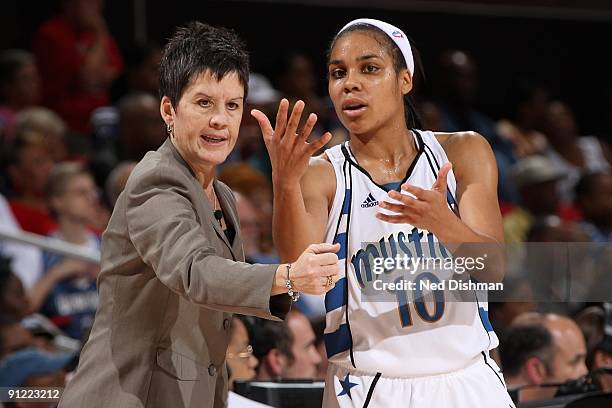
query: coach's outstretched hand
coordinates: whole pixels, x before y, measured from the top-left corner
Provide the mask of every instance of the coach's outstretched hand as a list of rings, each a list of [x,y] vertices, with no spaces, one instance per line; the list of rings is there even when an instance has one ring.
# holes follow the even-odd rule
[[[306,171],[311,156],[331,140],[332,136],[329,132],[324,133],[321,137],[310,143],[307,141],[317,120],[316,114],[310,113],[302,129],[298,133],[298,128],[305,105],[300,99],[296,102],[288,120],[289,103],[288,99],[282,99],[277,112],[275,128],[273,128],[267,116],[259,110],[252,110],[251,115],[258,121],[271,161],[274,185],[281,183],[292,185],[298,183]]]
[[[316,295],[325,293],[333,287],[339,278],[338,273],[338,257],[336,253],[340,248],[339,244],[323,244],[311,244],[291,266],[289,274],[289,278],[295,291]],[[282,293],[287,292],[286,284],[287,274],[286,264],[281,264],[277,270],[275,281],[275,288],[277,293]]]

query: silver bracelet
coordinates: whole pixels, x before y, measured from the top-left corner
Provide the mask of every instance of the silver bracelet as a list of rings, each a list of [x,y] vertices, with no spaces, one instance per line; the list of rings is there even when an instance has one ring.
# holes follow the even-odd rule
[[[294,291],[293,287],[293,283],[290,279],[289,275],[291,267],[291,265],[289,262],[286,266],[287,270],[287,277],[285,281],[285,284],[288,290],[288,294],[291,298],[293,302],[295,302],[299,299],[300,295],[300,293],[296,291]]]

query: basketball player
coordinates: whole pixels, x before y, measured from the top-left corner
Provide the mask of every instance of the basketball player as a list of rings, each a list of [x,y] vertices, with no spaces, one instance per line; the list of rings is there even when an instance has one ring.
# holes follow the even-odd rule
[[[424,249],[433,240],[452,247],[465,242],[498,243],[503,241],[501,218],[497,198],[497,170],[493,152],[483,137],[473,132],[435,133],[419,130],[414,109],[406,102],[415,71],[413,55],[406,35],[398,28],[379,20],[359,19],[349,23],[337,34],[330,48],[328,66],[328,90],[338,116],[350,134],[350,141],[327,150],[319,157],[309,159],[315,151],[330,140],[332,134],[327,133],[309,144],[307,140],[317,118],[311,113],[300,132],[297,127],[305,104],[298,100],[288,120],[288,100],[280,102],[275,129],[261,112],[252,112],[259,122],[272,161],[275,205],[274,222],[275,241],[282,258],[294,258],[308,245],[322,239],[342,245],[338,253],[343,277],[326,295],[326,347],[329,360],[324,401],[324,407],[514,407],[499,369],[488,353],[499,344],[487,317],[486,304],[474,296],[474,302],[436,303],[434,308],[413,302],[363,302],[360,290],[373,277],[363,257],[377,256],[362,249],[362,242],[385,242],[403,248]]]

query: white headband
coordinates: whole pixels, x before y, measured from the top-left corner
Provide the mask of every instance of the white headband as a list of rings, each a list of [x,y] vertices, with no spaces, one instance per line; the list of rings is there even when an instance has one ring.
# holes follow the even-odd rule
[[[404,57],[408,71],[409,71],[412,77],[414,73],[414,59],[408,39],[402,30],[388,23],[374,19],[361,18],[352,21],[345,25],[338,33],[336,37],[348,28],[357,24],[368,24],[376,27],[383,31],[389,38],[391,38],[401,51]]]

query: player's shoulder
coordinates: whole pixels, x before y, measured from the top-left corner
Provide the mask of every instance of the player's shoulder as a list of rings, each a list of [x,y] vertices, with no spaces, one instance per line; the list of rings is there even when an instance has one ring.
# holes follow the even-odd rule
[[[302,188],[311,189],[320,192],[327,196],[334,194],[336,187],[336,178],[333,166],[326,154],[322,153],[321,155],[311,157],[309,163],[308,167],[302,182]]]
[[[486,148],[489,147],[489,143],[482,135],[477,132],[471,131],[464,131],[462,132],[434,132],[434,135],[439,143],[446,151],[451,150],[466,150]]]
[[[330,175],[334,173],[333,166],[329,158],[326,153],[319,154],[321,155],[311,157],[309,163],[308,172],[321,175],[327,174]]]

